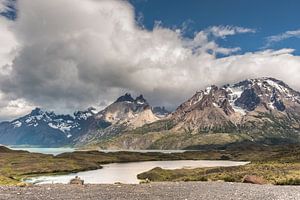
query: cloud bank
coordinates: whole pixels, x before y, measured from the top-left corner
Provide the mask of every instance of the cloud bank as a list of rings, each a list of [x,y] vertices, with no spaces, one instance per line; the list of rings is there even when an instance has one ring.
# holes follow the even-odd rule
[[[134,8],[127,1],[104,0],[62,0],[41,1],[37,0],[18,1],[18,18],[14,21],[9,21],[2,17],[0,22],[1,30],[0,34],[8,38],[8,43],[0,48],[0,61],[1,65],[0,76],[0,119],[8,119],[27,112],[34,106],[40,106],[60,113],[83,109],[92,105],[101,107],[113,101],[120,95],[127,91],[137,94],[142,93],[152,105],[162,105],[173,108],[197,91],[211,84],[222,84],[234,82],[243,79],[264,76],[270,76],[281,79],[299,90],[300,58],[293,55],[293,49],[269,50],[239,54],[240,47],[222,47],[216,41],[238,34],[252,34],[256,31],[248,28],[229,26],[211,26],[204,30],[197,32],[193,38],[185,38],[181,29],[172,29],[158,25],[152,30],[147,30],[138,25],[135,19]]]

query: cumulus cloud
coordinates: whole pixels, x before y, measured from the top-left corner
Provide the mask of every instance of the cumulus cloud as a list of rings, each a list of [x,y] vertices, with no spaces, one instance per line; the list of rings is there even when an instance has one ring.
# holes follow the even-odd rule
[[[255,30],[241,27],[227,26],[211,26],[204,30],[197,32],[193,38],[185,38],[181,30],[168,28],[158,24],[151,30],[146,30],[135,21],[134,8],[127,1],[103,0],[62,0],[41,1],[37,0],[18,1],[18,18],[9,26],[9,32],[14,39],[14,44],[10,49],[14,58],[4,62],[7,70],[0,75],[0,89],[5,96],[2,107],[4,111],[0,115],[5,116],[4,112],[10,102],[18,103],[19,110],[25,110],[37,105],[62,113],[85,108],[92,105],[104,106],[113,101],[120,95],[128,91],[136,94],[143,93],[152,105],[162,105],[173,108],[189,97],[197,90],[202,89],[211,84],[222,84],[238,81],[246,78],[262,76],[271,76],[282,79],[295,87],[299,87],[300,80],[298,75],[300,71],[299,67],[300,61],[299,57],[293,55],[293,50],[287,49],[276,51],[270,50],[248,53],[240,55],[231,55],[240,51],[239,47],[226,48],[219,45],[216,41],[237,34],[254,33]],[[218,58],[217,54],[222,54],[227,57]]]
[[[300,37],[300,29],[296,30],[290,31],[286,31],[286,32],[276,35],[270,36],[266,38],[266,44],[265,46],[266,48],[271,46],[273,44],[277,42],[281,42],[280,41],[295,37],[298,38]]]

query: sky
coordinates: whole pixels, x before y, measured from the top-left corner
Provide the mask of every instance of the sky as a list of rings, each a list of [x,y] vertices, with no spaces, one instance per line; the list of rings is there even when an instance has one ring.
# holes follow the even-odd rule
[[[125,0],[53,0],[49,1],[31,0],[0,0],[0,120],[9,120],[25,114],[35,107],[39,107],[59,113],[70,113],[93,106],[100,109],[111,103],[122,94],[130,92],[134,95],[143,94],[152,106],[165,106],[172,110],[196,92],[212,84],[220,86],[227,83],[233,83],[249,78],[268,76],[282,80],[295,89],[300,91],[300,2],[295,0],[267,0],[263,1],[253,0]]]

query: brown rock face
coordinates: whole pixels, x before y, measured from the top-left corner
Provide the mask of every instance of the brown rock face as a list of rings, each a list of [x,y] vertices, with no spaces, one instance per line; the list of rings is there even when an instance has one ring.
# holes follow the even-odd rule
[[[245,183],[258,184],[263,185],[261,184],[265,184],[268,182],[263,178],[258,176],[252,175],[246,175],[243,179],[243,181],[241,182]]]
[[[294,132],[298,133],[298,130],[294,128],[300,121],[300,93],[292,89],[281,81],[271,78],[260,78],[258,79],[251,79],[231,85],[226,85],[222,87],[211,86],[202,91],[198,92],[188,100],[180,105],[170,118],[174,122],[176,130],[188,130],[195,133],[208,132],[221,133],[219,132],[236,133],[260,133],[264,132],[271,133],[277,133],[290,132]],[[263,127],[270,127],[271,130],[261,129]]]
[[[128,130],[115,144],[120,144],[122,149],[125,144],[135,144],[147,142],[147,146],[139,146],[139,148],[175,149],[178,148],[201,148],[206,145],[225,145],[236,142],[247,141],[269,144],[275,144],[296,143],[300,142],[300,93],[294,90],[282,82],[273,78],[264,77],[262,78],[250,79],[229,85],[229,84],[219,87],[215,86],[211,86],[197,92],[189,99],[181,104],[173,113],[163,120],[159,120],[144,126],[140,127],[136,130]],[[143,136],[138,138],[136,133],[143,133]],[[131,147],[128,145],[125,148]]]

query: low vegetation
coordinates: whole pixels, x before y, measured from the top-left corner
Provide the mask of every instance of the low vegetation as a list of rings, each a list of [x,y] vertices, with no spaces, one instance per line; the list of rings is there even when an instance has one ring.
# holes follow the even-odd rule
[[[300,163],[287,163],[265,162],[253,162],[255,163],[248,164],[244,166],[228,167],[207,168],[185,169],[167,170],[159,168],[155,168],[147,172],[138,175],[138,178],[143,179],[148,179],[151,181],[216,181],[221,180],[227,182],[243,182],[243,178],[247,175],[253,175],[264,178],[267,183],[282,185],[300,185]]]
[[[151,181],[216,181],[221,180],[227,182],[243,182],[243,178],[247,175],[254,175],[263,178],[267,183],[279,185],[300,185],[300,150],[298,145],[276,146],[269,146],[253,147],[245,145],[238,153],[232,149],[228,149],[223,152],[228,152],[228,158],[234,158],[237,160],[248,160],[252,162],[244,166],[226,167],[203,168],[189,169],[184,169],[168,170],[159,168],[155,168],[147,172],[142,173],[138,175],[138,178],[143,179],[147,179]]]
[[[185,169],[168,170],[156,168],[138,175],[140,179],[155,181],[214,181],[221,180],[229,182],[242,182],[245,175],[255,175],[263,178],[269,183],[281,185],[300,185],[300,145],[294,145],[268,146],[251,143],[241,143],[222,147],[207,147],[201,151],[190,151],[182,153],[172,153],[168,154],[151,152],[146,153],[132,152],[113,152],[107,153],[96,151],[80,151],[69,153],[64,153],[57,156],[47,155],[36,153],[31,153],[24,151],[13,151],[4,147],[0,147],[0,185],[15,185],[21,182],[22,178],[44,174],[58,174],[82,171],[101,168],[102,164],[118,162],[152,161],[156,160],[160,161],[165,160],[198,160],[202,159],[211,160],[224,160],[251,161],[251,163],[244,166]]]

